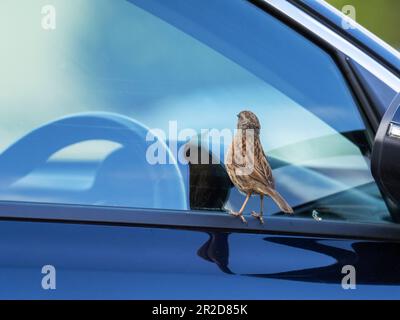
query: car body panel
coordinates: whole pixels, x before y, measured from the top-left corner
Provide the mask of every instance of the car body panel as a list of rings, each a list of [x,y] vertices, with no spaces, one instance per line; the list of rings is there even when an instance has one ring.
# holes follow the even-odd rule
[[[0,299],[154,299],[320,299],[343,299],[395,297],[399,292],[400,277],[397,271],[400,265],[400,258],[388,260],[388,257],[400,257],[400,243],[280,236],[256,234],[196,231],[135,227],[81,225],[75,224],[1,221],[0,226],[1,258],[0,263]],[[357,271],[357,290],[344,290],[340,284],[345,274],[341,272],[344,265],[354,265]],[[45,290],[41,287],[42,269],[46,264],[56,267],[56,290]]]

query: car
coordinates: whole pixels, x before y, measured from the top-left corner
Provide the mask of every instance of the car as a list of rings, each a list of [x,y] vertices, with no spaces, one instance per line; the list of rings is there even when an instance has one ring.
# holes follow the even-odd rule
[[[58,1],[42,10],[42,1],[34,0],[21,6],[9,1],[1,12],[3,44],[1,59],[0,204],[0,299],[13,299],[393,299],[400,287],[399,169],[397,165],[400,131],[397,109],[400,104],[400,53],[323,1],[267,0],[119,0],[113,1],[89,0],[84,2]],[[264,225],[249,215],[259,207],[258,197],[251,197],[245,212],[248,225],[227,213],[240,207],[245,197],[234,187],[225,170],[224,157],[235,133],[237,112],[251,109],[261,121],[261,140],[276,181],[276,188],[294,209],[294,215],[284,215],[270,198],[266,199]]]

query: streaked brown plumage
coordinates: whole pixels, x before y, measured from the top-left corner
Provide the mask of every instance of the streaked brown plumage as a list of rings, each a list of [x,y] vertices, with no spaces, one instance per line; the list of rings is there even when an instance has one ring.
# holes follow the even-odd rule
[[[256,115],[250,111],[243,111],[238,114],[238,123],[237,127],[238,131],[233,140],[228,150],[225,161],[226,170],[234,185],[242,192],[246,194],[246,198],[239,212],[230,212],[230,214],[240,217],[245,224],[246,222],[243,212],[249,199],[252,194],[256,194],[260,195],[260,213],[252,212],[252,215],[264,223],[263,218],[263,196],[270,196],[284,213],[293,213],[293,209],[289,205],[275,189],[275,184],[271,168],[268,162],[262,147],[259,136],[261,127],[258,119]]]

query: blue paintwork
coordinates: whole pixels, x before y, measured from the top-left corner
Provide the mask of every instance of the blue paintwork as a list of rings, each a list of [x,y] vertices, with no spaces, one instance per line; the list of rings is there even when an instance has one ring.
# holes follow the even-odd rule
[[[336,298],[343,299],[368,298],[398,298],[400,278],[398,271],[400,244],[396,243],[321,239],[253,234],[228,233],[131,227],[124,227],[22,222],[0,222],[0,289],[0,298],[82,299],[86,298],[103,299],[135,298],[140,299],[278,299]],[[340,284],[342,279],[341,268],[347,264],[353,264],[357,269],[357,290],[343,290]],[[41,267],[48,264],[54,265],[57,271],[56,290],[45,291],[41,287]]]

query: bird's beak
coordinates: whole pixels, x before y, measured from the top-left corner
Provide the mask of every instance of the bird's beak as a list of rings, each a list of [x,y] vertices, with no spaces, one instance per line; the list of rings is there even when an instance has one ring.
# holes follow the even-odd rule
[[[239,118],[240,116],[240,114],[235,115]]]

